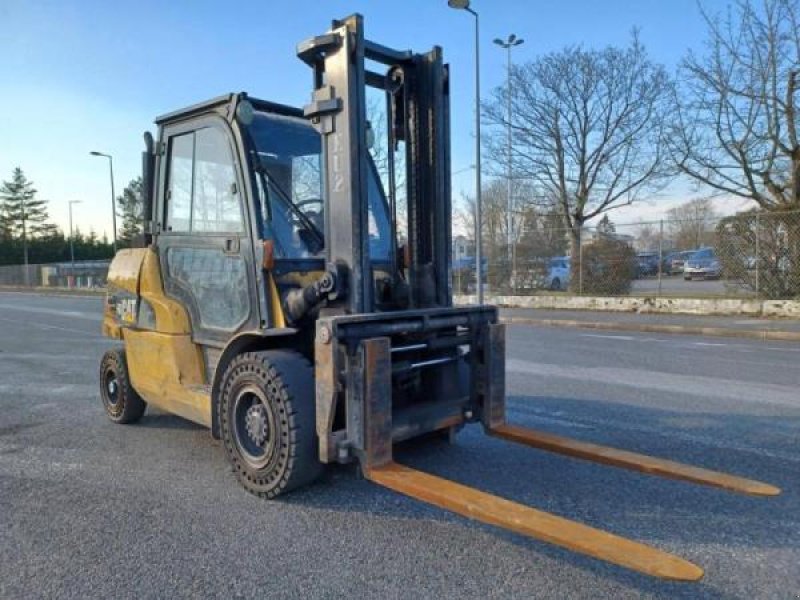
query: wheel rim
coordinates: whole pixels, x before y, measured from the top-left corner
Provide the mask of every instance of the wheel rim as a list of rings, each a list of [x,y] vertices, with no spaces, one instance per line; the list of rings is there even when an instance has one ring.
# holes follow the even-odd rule
[[[116,373],[113,369],[110,368],[105,371],[103,381],[103,391],[105,399],[110,406],[115,407],[119,402],[120,397],[119,388],[119,384]]]
[[[277,433],[275,419],[269,402],[262,391],[256,387],[248,386],[240,391],[236,397],[232,409],[232,427],[236,446],[243,459],[253,468],[260,469],[267,465],[273,458],[277,441]]]

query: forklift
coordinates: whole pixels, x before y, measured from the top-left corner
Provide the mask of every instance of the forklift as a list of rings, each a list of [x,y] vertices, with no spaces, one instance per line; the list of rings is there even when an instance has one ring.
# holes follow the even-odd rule
[[[393,444],[432,435],[452,436],[466,424],[480,424],[487,434],[524,445],[587,460],[760,496],[777,495],[780,489],[763,483],[508,424],[505,409],[505,331],[495,306],[453,306],[451,283],[451,229],[449,73],[439,46],[421,54],[393,49],[365,39],[361,15],[335,21],[328,32],[299,44],[296,55],[312,70],[313,93],[303,110],[234,92],[157,118],[158,136],[146,133],[143,166],[145,228],[139,247],[118,251],[110,267],[102,333],[123,343],[103,356],[100,368],[100,395],[109,419],[119,424],[139,421],[148,404],[207,427],[220,440],[236,478],[249,492],[268,499],[312,483],[329,463],[355,463],[366,480],[456,513],[658,577],[690,581],[703,577],[702,568],[665,552],[402,465],[393,461]],[[367,88],[383,94],[386,110],[385,169],[380,173],[369,151],[376,134],[367,118]]]

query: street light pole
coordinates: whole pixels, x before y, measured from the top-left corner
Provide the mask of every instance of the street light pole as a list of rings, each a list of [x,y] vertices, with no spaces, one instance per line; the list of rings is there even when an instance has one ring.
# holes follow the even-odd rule
[[[81,203],[81,200],[68,200],[69,208],[69,219],[70,241],[70,248],[71,262],[72,272],[73,278],[75,273],[75,265],[74,244],[73,221],[73,217],[72,208],[74,204]]]
[[[507,215],[506,219],[507,235],[507,251],[508,259],[512,264],[512,284],[515,277],[515,253],[513,247],[514,242],[513,233],[513,220],[512,211],[513,207],[512,198],[512,162],[513,156],[512,133],[512,68],[511,49],[515,46],[521,45],[525,41],[512,33],[508,37],[505,41],[498,38],[494,39],[494,43],[507,51],[507,161]]]
[[[109,162],[110,176],[111,187],[112,205],[113,244],[113,248],[115,255],[117,250],[117,236],[116,213],[116,206],[113,169],[113,160],[112,155],[96,151],[92,151],[89,153],[93,156],[100,156],[108,158]]]
[[[474,43],[475,59],[475,135],[476,201],[476,231],[475,235],[476,251],[476,278],[478,303],[483,304],[482,244],[482,206],[481,183],[481,143],[480,120],[480,68],[479,45],[479,22],[478,13],[470,8],[470,0],[448,0],[448,4],[451,8],[465,10],[475,17],[475,39]]]
[[[26,211],[24,192],[20,197],[21,199],[22,234],[24,261],[24,282],[26,287],[30,285],[29,276],[29,261],[27,237],[26,222],[27,216]]]

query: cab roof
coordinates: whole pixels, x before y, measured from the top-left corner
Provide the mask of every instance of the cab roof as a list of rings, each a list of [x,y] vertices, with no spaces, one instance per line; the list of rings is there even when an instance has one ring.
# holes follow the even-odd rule
[[[155,117],[155,123],[160,126],[168,123],[182,120],[199,114],[206,113],[219,108],[228,107],[228,114],[232,115],[239,102],[246,100],[250,102],[256,110],[303,118],[304,116],[302,109],[288,105],[277,103],[248,96],[246,92],[226,94]]]

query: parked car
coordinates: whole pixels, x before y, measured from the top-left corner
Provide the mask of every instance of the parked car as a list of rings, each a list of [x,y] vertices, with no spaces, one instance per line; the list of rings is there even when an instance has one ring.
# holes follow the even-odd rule
[[[683,268],[683,275],[685,280],[698,279],[710,279],[719,278],[721,274],[721,263],[716,254],[713,248],[702,248],[693,253],[686,261]]]
[[[659,255],[655,252],[642,252],[637,254],[636,259],[636,277],[638,278],[656,275],[659,269]]]
[[[693,250],[689,251],[685,251],[679,252],[674,253],[670,263],[669,274],[676,274],[683,273],[686,260],[694,254],[697,250]]]
[[[555,257],[549,260],[547,275],[545,283],[547,288],[554,291],[562,290],[566,290],[570,279],[570,257],[564,256],[562,257]]]
[[[674,251],[670,251],[668,252],[664,252],[662,258],[662,273],[668,275],[672,274],[672,260],[678,258],[680,252]]]

